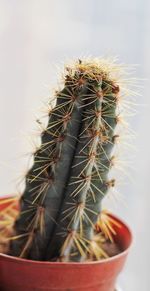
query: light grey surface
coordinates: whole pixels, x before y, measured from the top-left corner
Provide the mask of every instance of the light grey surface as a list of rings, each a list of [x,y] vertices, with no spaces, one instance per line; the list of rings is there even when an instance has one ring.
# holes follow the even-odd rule
[[[65,59],[87,55],[97,56],[102,55],[117,55],[123,63],[135,63],[140,65],[137,69],[136,77],[148,79],[145,81],[139,81],[139,85],[143,85],[141,92],[143,97],[138,97],[137,102],[147,105],[138,107],[139,113],[132,120],[132,127],[138,134],[136,141],[137,152],[131,151],[135,170],[130,175],[134,179],[134,183],[126,176],[126,185],[120,188],[127,202],[127,207],[120,203],[116,207],[112,201],[108,202],[112,210],[126,220],[134,230],[134,244],[125,269],[120,278],[120,283],[124,291],[149,291],[150,282],[148,275],[150,267],[149,258],[150,221],[149,214],[150,195],[149,190],[150,154],[150,137],[149,133],[150,117],[149,109],[150,99],[149,93],[150,59],[150,4],[148,0],[128,0],[114,1],[84,0],[80,1],[66,0],[61,1],[55,0],[25,0],[0,0],[0,133],[1,137],[0,154],[0,195],[15,192],[16,178],[22,176],[27,168],[27,157],[20,158],[23,154],[31,151],[26,137],[34,128],[33,122],[35,118],[34,114],[41,105],[41,101],[50,95],[49,89],[56,81],[57,77],[55,64],[59,65]]]

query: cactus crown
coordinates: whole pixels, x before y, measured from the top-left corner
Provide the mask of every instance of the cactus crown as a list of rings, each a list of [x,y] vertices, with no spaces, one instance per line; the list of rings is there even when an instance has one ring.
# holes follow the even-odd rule
[[[109,189],[115,185],[115,180],[108,177],[109,171],[113,165],[113,159],[112,152],[117,136],[114,132],[116,126],[119,120],[118,116],[117,107],[119,100],[120,85],[117,76],[120,67],[108,61],[100,60],[80,60],[72,66],[66,68],[66,72],[64,80],[64,86],[62,90],[56,92],[56,104],[49,112],[49,117],[47,127],[41,134],[41,145],[38,150],[34,153],[34,162],[31,168],[26,175],[26,186],[20,200],[20,215],[16,221],[14,227],[17,239],[12,241],[10,251],[12,255],[23,257],[36,260],[49,260],[76,261],[86,260],[89,257],[94,235],[95,225],[101,212],[101,201]]]

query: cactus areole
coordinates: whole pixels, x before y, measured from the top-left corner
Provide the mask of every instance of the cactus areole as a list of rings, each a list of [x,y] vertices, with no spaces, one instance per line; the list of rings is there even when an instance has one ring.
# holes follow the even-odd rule
[[[95,225],[101,212],[101,203],[103,198],[111,187],[114,187],[115,180],[109,177],[109,171],[113,165],[113,159],[112,152],[117,136],[115,129],[118,121],[117,108],[119,97],[119,81],[114,77],[116,69],[116,67],[109,63],[102,60],[97,61],[79,60],[72,66],[66,67],[66,71],[63,88],[56,92],[56,103],[54,107],[49,110],[49,117],[47,127],[41,134],[41,145],[34,154],[34,161],[26,176],[26,182],[25,189],[20,199],[20,214],[15,223],[14,227],[16,239],[12,240],[10,248],[10,255],[17,256],[33,260],[60,261],[83,261],[88,260],[90,253],[90,248],[93,238],[95,229]]]

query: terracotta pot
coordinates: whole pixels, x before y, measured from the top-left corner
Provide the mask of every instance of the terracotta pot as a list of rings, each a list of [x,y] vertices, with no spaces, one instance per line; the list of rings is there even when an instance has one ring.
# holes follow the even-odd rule
[[[115,238],[123,250],[120,254],[108,259],[101,260],[101,261],[81,263],[71,263],[49,262],[40,262],[17,258],[2,254],[0,254],[0,291],[36,291],[40,290],[45,291],[53,291],[51,290],[59,291],[63,290],[64,291],[114,291],[117,277],[124,265],[132,240],[132,235],[128,227],[119,219],[115,215],[111,215],[122,227],[115,227],[117,234]],[[2,205],[0,205],[0,210],[2,209]],[[7,200],[5,205],[8,205]]]

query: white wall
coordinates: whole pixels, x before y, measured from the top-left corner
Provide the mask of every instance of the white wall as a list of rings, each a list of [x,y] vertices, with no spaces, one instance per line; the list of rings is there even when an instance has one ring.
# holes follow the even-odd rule
[[[150,219],[148,214],[150,199],[149,189],[150,167],[150,140],[149,129],[150,121],[149,106],[150,102],[149,89],[150,57],[149,49],[150,45],[150,5],[148,0],[127,0],[113,1],[107,0],[103,1],[97,0],[65,0],[61,1],[55,0],[19,0],[0,0],[0,134],[1,138],[0,153],[0,195],[16,192],[16,184],[17,178],[23,175],[27,168],[27,161],[26,156],[20,157],[30,151],[30,147],[27,141],[27,137],[35,128],[35,112],[40,112],[38,109],[41,105],[50,95],[50,89],[56,82],[57,78],[56,67],[69,58],[74,58],[89,54],[93,56],[108,55],[118,55],[121,62],[126,63],[138,64],[136,77],[148,79],[144,81],[139,81],[139,84],[144,86],[141,90],[142,95],[137,102],[147,105],[138,107],[139,113],[132,120],[132,127],[138,134],[136,141],[137,154],[132,151],[135,171],[131,174],[135,182],[131,183],[130,179],[126,178],[126,185],[122,188],[122,192],[127,202],[127,207],[120,203],[116,206],[111,207],[133,227],[135,239],[134,245],[125,270],[120,280],[126,291],[149,291],[148,269],[150,268],[149,259]]]

